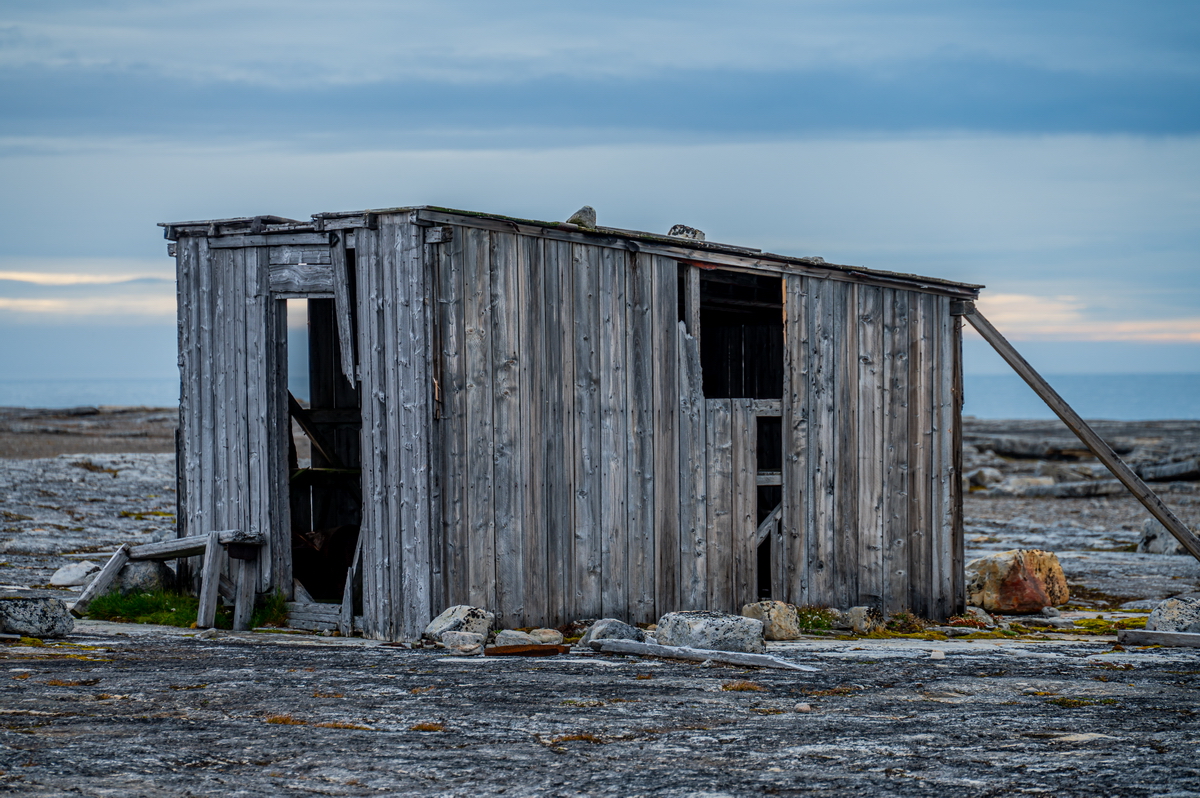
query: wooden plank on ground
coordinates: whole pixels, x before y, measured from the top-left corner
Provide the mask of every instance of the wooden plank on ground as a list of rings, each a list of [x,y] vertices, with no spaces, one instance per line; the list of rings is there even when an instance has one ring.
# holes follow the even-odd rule
[[[630,654],[690,661],[710,661],[716,663],[744,666],[810,672],[817,672],[818,669],[781,659],[770,655],[700,649],[680,646],[665,646],[628,640],[603,639],[591,642],[591,646],[602,653]]]
[[[129,544],[122,544],[101,569],[72,605],[71,613],[80,618],[85,617],[89,603],[108,592],[121,570],[129,560]]]
[[[1144,646],[1187,647],[1200,648],[1200,633],[1170,632],[1147,630],[1118,630],[1117,635],[1119,644],[1126,646]]]

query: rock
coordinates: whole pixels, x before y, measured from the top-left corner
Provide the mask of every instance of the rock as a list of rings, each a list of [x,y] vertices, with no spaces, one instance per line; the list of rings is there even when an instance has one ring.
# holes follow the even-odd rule
[[[928,657],[932,660],[943,660],[947,657],[945,651],[939,649],[935,649],[930,651],[930,656]]]
[[[1029,489],[1053,487],[1057,484],[1053,477],[1021,476],[1014,476],[1006,479],[1000,484],[996,486],[997,490],[1010,495],[1020,495]]]
[[[539,643],[530,635],[526,633],[514,630],[502,630],[495,636],[494,645],[499,646],[508,646],[535,645]]]
[[[1143,553],[1177,555],[1183,555],[1188,553],[1182,544],[1159,522],[1152,517],[1143,521],[1142,534],[1137,546],[1137,553]]]
[[[1200,633],[1200,599],[1194,598],[1177,598],[1165,599],[1151,612],[1147,620],[1145,628],[1152,631]]]
[[[1027,627],[1034,628],[1050,628],[1068,630],[1073,630],[1076,628],[1073,621],[1065,618],[1057,617],[1029,616],[1020,619],[1018,622]]]
[[[979,607],[973,606],[967,606],[964,612],[964,616],[977,619],[983,622],[990,628],[994,627],[996,623],[990,614],[985,610]]]
[[[741,610],[742,616],[759,620],[763,625],[763,633],[766,640],[792,640],[801,637],[798,612],[794,605],[779,601],[763,601],[744,605]]]
[[[100,570],[101,566],[87,560],[60,567],[50,578],[49,585],[61,587],[85,585],[91,582],[95,574]]]
[[[161,561],[153,560],[140,560],[127,562],[119,573],[115,581],[113,590],[118,591],[123,595],[173,590],[175,586],[175,573]]]
[[[592,229],[596,227],[596,212],[594,208],[585,205],[568,218],[567,223],[577,225],[584,228]]]
[[[596,621],[585,633],[578,644],[586,647],[592,640],[613,639],[633,640],[639,642],[645,642],[645,636],[644,631],[616,619],[609,618]]]
[[[856,606],[846,611],[846,620],[852,630],[857,634],[869,634],[883,628],[885,619],[880,611],[874,607],[864,606]]]
[[[463,631],[486,636],[495,620],[495,615],[483,609],[466,605],[456,605],[445,610],[428,624],[423,634],[424,638],[434,641],[438,641],[443,633],[449,631]]]
[[[1061,612],[1057,609],[1051,606],[1043,607],[1041,611],[1043,616],[1054,618],[1061,616]]]
[[[74,627],[74,622],[64,602],[55,598],[2,598],[0,602],[0,630],[6,633],[39,638],[53,638],[62,637],[72,632]]]
[[[563,634],[555,629],[540,628],[531,630],[528,634],[532,638],[539,644],[558,645],[563,642]]]
[[[994,484],[998,484],[1004,481],[1004,475],[1000,470],[990,467],[981,467],[968,472],[965,476],[970,486],[974,487],[987,488]]]
[[[827,611],[830,619],[831,629],[838,630],[851,630],[852,626],[847,611],[834,608],[828,608]]]
[[[812,712],[812,706],[807,703],[800,703],[795,706],[795,711],[801,713],[808,713]]]
[[[214,628],[210,628],[200,631],[194,636],[199,639],[212,639],[218,637],[218,630]]]
[[[486,636],[477,633],[458,631],[449,631],[442,634],[440,641],[446,648],[465,655],[472,655],[482,653]]]
[[[701,230],[681,224],[677,224],[672,226],[668,232],[668,236],[685,238],[698,241],[705,241],[705,235]]]
[[[763,653],[765,649],[763,634],[763,623],[757,619],[711,611],[684,611],[666,614],[659,619],[656,637],[660,645],[689,647],[703,649],[755,653]]]
[[[1064,573],[1054,552],[1015,549],[989,555],[972,561],[966,567],[968,604],[981,607],[990,612],[1029,613],[1040,612],[1043,607],[1063,604],[1070,598]]]

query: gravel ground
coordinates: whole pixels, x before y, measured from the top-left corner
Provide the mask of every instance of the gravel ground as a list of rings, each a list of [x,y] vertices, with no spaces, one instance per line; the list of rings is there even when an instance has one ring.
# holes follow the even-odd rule
[[[771,646],[777,653],[821,668],[818,673],[749,670],[633,658],[571,655],[552,659],[461,658],[434,651],[405,651],[369,642],[231,633],[209,641],[186,637],[178,630],[139,629],[134,635],[111,624],[87,623],[69,644],[0,650],[6,672],[0,678],[0,789],[23,795],[596,795],[893,795],[1200,796],[1200,661],[1180,648],[1113,652],[1111,643],[1073,640],[1046,642],[805,641]],[[724,686],[747,681],[756,689],[731,691]],[[947,652],[944,661],[929,658],[932,648]]]

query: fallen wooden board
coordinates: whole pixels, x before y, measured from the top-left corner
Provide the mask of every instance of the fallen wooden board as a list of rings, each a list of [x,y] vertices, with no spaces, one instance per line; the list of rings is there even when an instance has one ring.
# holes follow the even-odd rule
[[[1096,480],[1064,482],[1053,485],[1037,485],[1028,487],[1018,491],[1017,495],[1025,497],[1086,497],[1118,494],[1126,490],[1125,486],[1119,481],[1115,479],[1109,480]]]
[[[1158,645],[1166,647],[1193,647],[1200,648],[1200,633],[1173,632],[1142,630],[1118,630],[1118,642],[1123,645],[1134,645],[1138,646],[1151,645]]]
[[[650,644],[627,640],[616,640],[604,639],[589,642],[592,648],[603,653],[616,653],[629,654],[695,661],[706,661],[747,666],[813,672],[819,672],[817,668],[787,661],[770,655],[700,649]]]
[[[1200,479],[1200,456],[1176,462],[1145,464],[1135,469],[1143,479],[1153,481],[1164,481],[1175,480],[1192,481]]]
[[[569,652],[570,647],[565,645],[541,644],[530,644],[526,645],[493,646],[485,648],[484,652],[486,656],[510,656],[533,657],[555,656]]]

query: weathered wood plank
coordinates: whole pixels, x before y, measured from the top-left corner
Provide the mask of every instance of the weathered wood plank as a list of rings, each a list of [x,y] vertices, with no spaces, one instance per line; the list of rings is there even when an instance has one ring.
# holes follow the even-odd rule
[[[804,563],[807,571],[807,590],[802,595],[803,603],[822,604],[838,604],[835,569],[837,454],[838,407],[836,353],[839,320],[836,314],[836,285],[829,281],[814,281],[809,282],[811,368],[809,374],[810,405],[808,478],[811,533]]]
[[[706,500],[706,601],[703,608],[729,612],[732,606],[734,529],[733,504],[733,440],[731,399],[704,399],[706,442],[705,446]]]
[[[546,301],[543,291],[545,275],[544,241],[521,236],[518,240],[518,338],[520,342],[520,437],[519,442],[522,501],[518,532],[523,538],[523,625],[541,625],[554,622],[551,618],[549,575],[560,564],[551,562],[548,555],[547,518],[544,509],[547,486],[543,479],[547,446],[543,442],[543,436],[555,434],[544,426],[544,381],[546,377],[545,327]]]
[[[269,292],[260,292],[260,248],[251,248],[244,251],[244,277],[241,288],[245,291],[246,389],[246,525],[243,529],[262,539],[271,528],[271,498],[267,468],[271,460],[268,438],[269,372],[271,364],[267,351],[270,330],[268,308]],[[273,558],[267,549],[256,561],[257,590],[267,591],[276,586],[272,572]]]
[[[220,524],[215,515],[214,490],[214,476],[216,440],[215,403],[213,398],[216,358],[210,355],[200,357],[200,367],[195,395],[200,413],[199,434],[195,441],[199,459],[196,470],[197,488],[191,495],[196,497],[191,528],[196,533],[206,533]],[[197,346],[201,353],[214,353],[213,320],[214,296],[212,281],[212,264],[206,239],[198,241],[196,268],[199,274],[199,290],[197,300],[199,311],[199,326]]]
[[[857,474],[858,554],[859,582],[858,605],[883,607],[884,563],[883,467],[885,396],[883,381],[883,298],[881,289],[871,286],[858,286],[857,291],[857,337],[858,343],[857,384],[858,470]]]
[[[240,559],[233,562],[236,573],[236,591],[232,622],[233,631],[245,631],[250,629],[250,622],[255,608],[256,566],[257,557],[253,559]]]
[[[197,273],[198,239],[185,237],[176,248],[180,378],[179,441],[176,468],[182,488],[178,495],[177,536],[184,536],[193,531],[196,510],[201,501],[199,481],[199,458],[201,434],[202,401],[200,389],[201,379],[199,323],[200,319],[199,277]],[[183,585],[191,585],[194,563],[180,562],[177,572],[178,581]]]
[[[654,318],[654,261],[648,256],[629,255],[624,325],[627,331],[625,361],[628,365],[625,386],[628,408],[627,461],[628,497],[627,592],[630,618],[633,622],[648,623],[656,621],[655,606],[655,446],[654,387],[655,383]]]
[[[345,235],[338,235],[336,241],[330,246],[332,288],[334,296],[335,310],[341,369],[348,382],[353,386],[356,381],[356,367],[354,353],[354,335],[352,321],[352,309],[354,300],[350,295],[350,285]]]
[[[914,294],[910,301],[910,326],[911,332],[909,366],[909,467],[911,491],[910,495],[909,548],[909,608],[922,617],[932,617],[932,565],[931,534],[932,527],[931,504],[933,485],[931,477],[933,440],[931,337],[932,314],[929,295]]]
[[[909,466],[908,423],[909,341],[910,335],[908,291],[884,290],[884,383],[887,394],[884,421],[884,579],[884,612],[891,614],[908,608],[909,568],[908,558],[909,524]]]
[[[207,546],[209,535],[195,535],[184,538],[170,539],[154,543],[128,546],[128,560],[164,560],[195,556],[203,554]],[[215,532],[221,545],[233,543],[247,545],[261,545],[266,542],[258,533],[247,530],[220,530]]]
[[[330,266],[333,260],[332,247],[325,245],[320,246],[269,246],[269,263],[273,266],[294,266],[298,265],[317,266]]]
[[[740,612],[741,606],[758,600],[757,560],[758,537],[757,508],[757,418],[754,412],[753,399],[733,399],[731,403],[731,427],[733,434],[733,487],[732,498],[733,554],[733,579],[731,612]]]
[[[71,611],[76,617],[85,617],[88,605],[97,598],[107,593],[115,581],[120,571],[129,560],[129,544],[122,544],[101,569],[76,600],[72,606]]]
[[[260,235],[235,235],[210,237],[206,238],[207,245],[213,249],[237,249],[247,247],[280,246],[316,246],[328,244],[329,237],[328,233],[288,233],[284,234]]]
[[[952,487],[959,478],[953,451],[954,433],[954,396],[953,331],[948,298],[932,297],[930,301],[933,317],[932,331],[934,336],[933,389],[934,433],[933,448],[934,464],[932,473],[933,487],[931,515],[933,527],[931,535],[933,605],[931,618],[944,619],[958,612],[954,584],[954,506]]]
[[[213,532],[208,535],[208,542],[204,553],[197,619],[197,628],[211,628],[214,624],[217,605],[219,582],[225,558],[225,551],[219,542],[219,533]]]
[[[961,477],[963,473],[962,452],[963,439],[962,420],[962,411],[964,400],[962,349],[962,317],[954,314],[952,321],[951,357],[953,402],[952,411],[953,434],[951,444],[954,468],[950,486],[952,502],[952,558],[953,612],[957,614],[965,611],[965,547]]]
[[[1173,536],[1195,557],[1200,561],[1200,540],[1124,462],[1100,436],[1096,434],[999,332],[982,314],[972,308],[972,312],[966,318],[1007,362],[1114,475]]]
[[[837,410],[835,438],[836,460],[834,471],[834,563],[834,605],[852,607],[859,597],[859,539],[858,498],[855,488],[858,482],[859,441],[858,436],[858,393],[855,380],[858,365],[857,284],[835,284],[833,322],[836,328],[834,355],[835,398]]]
[[[469,602],[469,540],[464,509],[467,470],[466,453],[466,384],[464,366],[464,291],[462,274],[464,257],[464,235],[453,236],[450,244],[436,248],[440,258],[438,311],[441,315],[440,334],[442,364],[441,455],[442,522],[444,533],[446,584],[446,607]]]
[[[628,399],[626,337],[626,253],[609,247],[598,250],[598,310],[596,334],[598,361],[598,417],[600,437],[599,465],[598,526],[601,561],[601,617],[628,618],[630,613],[629,597],[628,456]]]
[[[247,254],[245,249],[232,250],[227,290],[236,297],[230,304],[230,316],[227,328],[229,348],[232,355],[232,389],[229,397],[230,407],[228,448],[229,452],[226,489],[230,496],[228,527],[240,530],[249,530],[251,512],[249,490],[249,375],[250,365],[247,354],[248,307],[245,296],[240,293],[246,284]],[[253,562],[245,574],[248,583],[251,611],[257,586],[257,567]],[[249,614],[242,620],[249,621]]]
[[[600,517],[599,503],[602,486],[600,464],[602,455],[599,392],[599,250],[595,247],[576,245],[572,246],[573,284],[575,462],[574,507],[574,617],[599,617],[602,609]]]
[[[258,280],[268,315],[266,349],[268,357],[265,367],[268,377],[267,390],[268,408],[267,441],[270,459],[265,466],[270,496],[269,512],[271,521],[268,528],[271,583],[275,589],[287,591],[293,579],[291,548],[291,514],[290,510],[288,457],[290,434],[290,424],[287,403],[287,325],[285,301],[271,299],[266,288],[266,270],[263,262],[264,256],[259,249],[258,268]]]
[[[383,301],[379,279],[380,230],[362,230],[358,232],[356,254],[359,300],[359,351],[363,385],[362,410],[364,441],[362,452],[362,467],[364,515],[360,536],[363,540],[363,578],[364,632],[367,637],[382,638],[384,627],[383,613],[386,584],[384,579],[385,557],[381,542],[386,525],[384,475],[382,471],[386,448],[385,391],[382,374],[383,344],[379,337],[383,331]]]
[[[570,245],[562,242],[546,241],[545,246],[546,265],[543,284],[546,314],[544,335],[543,428],[546,432],[542,475],[549,569],[548,588],[549,615],[561,624],[575,619],[573,597],[574,529],[574,321],[573,306],[574,265]]]
[[[697,341],[699,346],[701,332],[700,309],[700,269],[696,265],[685,266],[684,299],[684,318],[688,334]]]
[[[490,243],[491,274],[490,291],[490,319],[494,498],[496,577],[496,604],[497,622],[507,627],[524,626],[526,614],[524,602],[526,581],[524,541],[524,432],[521,427],[521,404],[527,399],[520,394],[520,368],[525,356],[519,336],[518,319],[522,314],[519,290],[518,240],[512,234],[492,233]]]
[[[648,263],[652,284],[652,346],[654,361],[653,391],[654,459],[653,472],[654,494],[653,522],[655,550],[655,608],[654,617],[681,608],[679,588],[680,564],[680,488],[681,482],[678,416],[680,405],[679,369],[678,266],[673,260],[651,256],[638,256]]]
[[[491,322],[491,278],[489,233],[467,228],[463,233],[464,243],[463,277],[464,281],[464,362],[466,378],[467,481],[465,499],[466,520],[469,539],[468,552],[469,580],[468,591],[469,603],[476,606],[495,607],[496,583],[496,560],[493,468],[494,458]]]
[[[679,508],[680,563],[679,576],[680,607],[687,610],[703,609],[707,602],[707,503],[706,422],[698,341],[687,333],[681,322],[678,329],[679,377],[679,420],[678,424],[680,495]]]
[[[1120,645],[1178,647],[1200,647],[1200,633],[1174,632],[1168,632],[1149,630],[1117,630],[1118,641]]]
[[[802,602],[806,584],[804,561],[809,533],[806,502],[809,491],[806,485],[809,454],[808,450],[809,376],[810,363],[807,297],[807,277],[789,276],[784,281],[785,380],[782,413],[783,457],[781,522],[771,544],[772,591],[774,599],[792,602]]]

